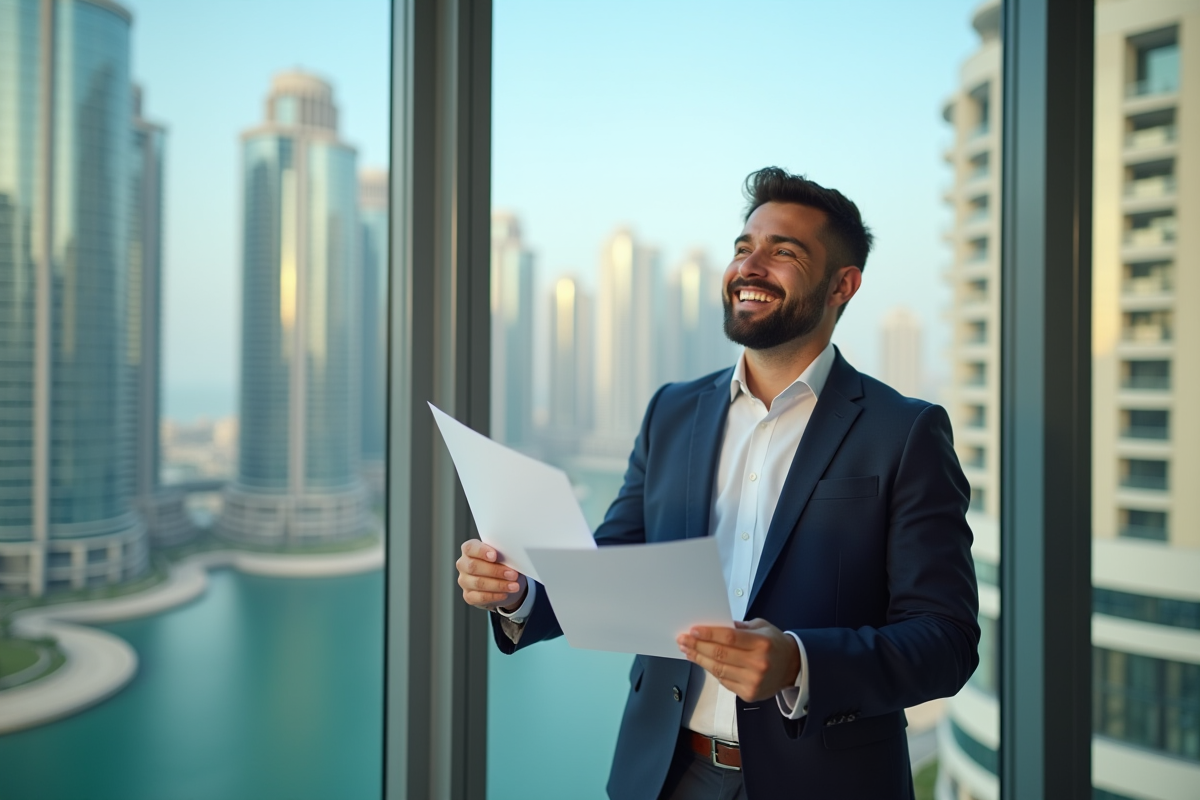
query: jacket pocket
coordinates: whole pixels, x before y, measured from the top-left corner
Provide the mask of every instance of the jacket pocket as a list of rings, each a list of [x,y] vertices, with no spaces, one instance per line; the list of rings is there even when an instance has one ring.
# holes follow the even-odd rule
[[[645,668],[644,662],[641,656],[635,656],[631,668],[629,678],[633,692],[639,692]]]
[[[878,488],[879,480],[878,476],[855,477],[823,480],[818,482],[810,499],[843,499],[873,497],[878,495]]]
[[[821,733],[826,748],[835,750],[855,747],[875,743],[902,734],[907,725],[907,721],[902,711],[871,717],[860,718],[855,721],[827,727]]]

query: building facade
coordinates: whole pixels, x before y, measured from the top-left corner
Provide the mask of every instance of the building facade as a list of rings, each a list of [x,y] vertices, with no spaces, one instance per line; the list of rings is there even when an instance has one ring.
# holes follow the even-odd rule
[[[594,300],[583,284],[575,276],[563,276],[556,281],[549,298],[549,408],[546,440],[551,453],[561,455],[573,453],[584,435],[592,429],[594,422]]]
[[[1097,799],[1193,797],[1200,782],[1200,500],[1200,418],[1191,410],[1200,407],[1200,320],[1185,311],[1200,304],[1200,169],[1200,5],[1186,0],[1098,0],[1096,14],[1093,266],[1093,782]],[[980,589],[981,664],[969,683],[951,702],[940,732],[939,800],[991,800],[998,797],[999,704],[996,641],[999,612],[998,461],[998,297],[1000,49],[998,1],[980,5],[973,20],[982,44],[962,66],[960,87],[946,108],[956,139],[948,156],[956,180],[947,198],[955,212],[952,268],[955,378],[950,403],[959,454],[972,486],[971,519]]]
[[[368,494],[360,478],[361,304],[356,151],[339,139],[332,87],[315,76],[294,72],[276,75],[267,100],[265,123],[243,134],[243,273],[242,348],[238,477],[226,490],[219,528],[221,535],[238,540],[280,545],[350,537],[366,531]]]
[[[386,451],[386,413],[388,270],[388,174],[386,170],[362,170],[359,175],[359,216],[361,228],[360,256],[362,297],[360,338],[362,343],[361,452],[363,478],[376,497],[381,497],[384,490],[384,470]]]
[[[41,3],[36,0],[0,1],[0,221],[0,462],[0,592],[39,595],[124,581],[148,568],[148,533],[132,502],[137,468],[129,421],[136,391],[130,366],[130,244],[133,90],[130,81],[130,14],[108,0]]]
[[[661,325],[657,339],[659,343],[657,382],[690,380],[731,365],[740,351],[723,334],[722,273],[711,267],[703,252],[693,250],[667,275]]]
[[[907,307],[895,307],[886,314],[881,324],[880,333],[882,380],[905,396],[914,397],[923,397],[924,379],[921,320]]]
[[[491,269],[491,381],[491,436],[497,441],[512,445],[526,444],[532,439],[532,410],[534,343],[534,255],[523,241],[520,224],[515,215],[501,210],[492,214],[490,263]]]

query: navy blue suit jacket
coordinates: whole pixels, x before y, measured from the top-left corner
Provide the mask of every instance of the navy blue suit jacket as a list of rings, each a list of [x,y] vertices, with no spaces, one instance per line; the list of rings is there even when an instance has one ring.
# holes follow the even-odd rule
[[[762,618],[799,636],[807,652],[810,693],[809,714],[798,722],[784,719],[774,699],[756,703],[736,702],[745,787],[749,798],[911,798],[912,790],[903,708],[958,692],[978,663],[977,589],[970,549],[972,536],[965,520],[969,489],[953,450],[950,422],[943,408],[903,396],[852,367],[838,354],[796,453],[772,519],[751,592],[746,619]],[[600,545],[652,542],[706,536],[729,399],[730,369],[694,381],[663,386],[650,401],[620,492],[594,536]],[[664,784],[680,727],[691,670],[687,661],[637,655],[630,671],[630,688],[607,790],[614,800],[654,800]],[[517,646],[502,631],[493,613],[495,642],[506,653],[562,634],[552,607],[552,592],[541,587]]]

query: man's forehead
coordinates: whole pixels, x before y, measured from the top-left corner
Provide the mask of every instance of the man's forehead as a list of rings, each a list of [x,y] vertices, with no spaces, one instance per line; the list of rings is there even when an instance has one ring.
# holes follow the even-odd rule
[[[827,215],[823,210],[803,204],[772,201],[764,204],[755,209],[745,221],[739,240],[752,236],[789,235],[795,236],[804,235],[816,236],[826,222]]]

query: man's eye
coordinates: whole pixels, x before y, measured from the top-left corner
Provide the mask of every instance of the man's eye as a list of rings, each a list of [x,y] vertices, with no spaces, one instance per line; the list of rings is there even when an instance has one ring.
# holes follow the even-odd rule
[[[777,250],[777,254],[782,255],[788,257],[794,257],[794,255],[790,250],[782,249],[778,251]]]

